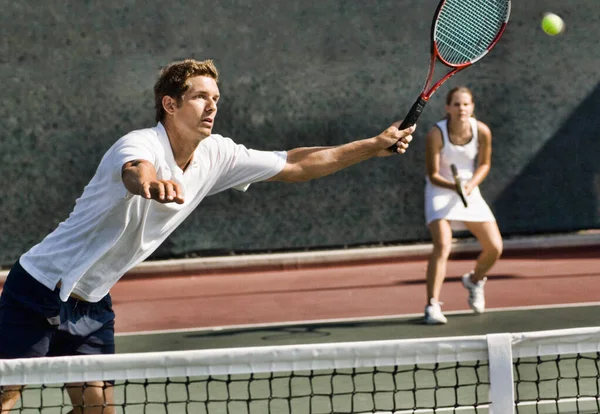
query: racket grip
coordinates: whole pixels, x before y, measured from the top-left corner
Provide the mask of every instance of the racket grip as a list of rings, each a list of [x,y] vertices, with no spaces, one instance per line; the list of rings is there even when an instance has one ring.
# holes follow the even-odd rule
[[[415,125],[423,110],[427,103],[427,101],[420,96],[415,102],[407,114],[398,128],[400,130],[402,130],[414,125]],[[388,148],[391,152],[396,152],[397,148],[397,143]]]
[[[455,164],[451,164],[451,170],[454,177],[456,190],[461,199],[462,203],[466,209],[468,207],[468,203],[462,189],[462,183],[458,175],[458,171],[456,166]]]

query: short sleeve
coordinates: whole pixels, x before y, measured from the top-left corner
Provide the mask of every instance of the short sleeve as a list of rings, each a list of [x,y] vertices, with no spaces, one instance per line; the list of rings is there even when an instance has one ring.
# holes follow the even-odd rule
[[[145,160],[151,162],[152,164],[156,164],[157,155],[155,147],[152,144],[152,138],[149,134],[142,131],[135,131],[126,135],[117,141],[113,146],[111,153],[111,168],[114,172],[120,178],[123,165],[130,161],[139,160]]]
[[[220,159],[223,161],[221,166],[222,170],[219,177],[209,193],[211,195],[232,188],[242,191],[246,191],[251,184],[269,179],[282,171],[286,163],[287,157],[287,152],[283,151],[263,151],[247,148],[243,145],[236,144],[228,138],[220,138]]]

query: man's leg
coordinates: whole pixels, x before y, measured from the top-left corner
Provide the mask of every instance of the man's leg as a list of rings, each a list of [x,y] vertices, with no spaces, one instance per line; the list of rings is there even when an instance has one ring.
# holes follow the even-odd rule
[[[0,386],[0,414],[9,414],[10,410],[14,407],[20,398],[23,387],[19,386]]]
[[[114,389],[112,384],[106,382],[98,381],[99,382],[77,383],[66,384],[66,387],[73,406],[72,414],[115,414],[116,412],[114,405]]]
[[[17,262],[11,270],[5,282],[0,299],[0,359],[29,358],[41,357],[47,354],[51,340],[56,327],[52,325],[50,316],[59,314],[59,305],[53,306],[52,301],[46,300],[46,295],[51,295],[52,291],[43,286],[24,271]],[[23,387],[19,385],[0,387],[0,413],[5,414],[14,407],[20,398]]]
[[[61,324],[56,333],[48,356],[75,355],[90,355],[115,354],[114,327],[114,315],[110,295],[108,295],[99,302],[90,303],[71,298],[66,303],[61,314]],[[72,414],[114,414],[114,385],[110,382],[95,381],[83,383],[70,383],[65,385],[73,406]]]

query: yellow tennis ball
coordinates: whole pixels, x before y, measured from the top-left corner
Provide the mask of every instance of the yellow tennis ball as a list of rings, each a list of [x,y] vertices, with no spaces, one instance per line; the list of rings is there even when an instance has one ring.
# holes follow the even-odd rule
[[[546,13],[542,20],[542,28],[545,33],[552,36],[560,34],[564,30],[565,24],[561,17],[553,13]]]

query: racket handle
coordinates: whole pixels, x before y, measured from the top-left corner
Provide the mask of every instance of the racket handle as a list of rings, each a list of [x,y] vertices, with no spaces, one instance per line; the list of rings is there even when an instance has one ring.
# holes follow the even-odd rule
[[[400,130],[402,130],[414,125],[415,125],[422,112],[424,108],[428,101],[420,97],[415,101],[415,102],[407,114],[398,128]],[[396,152],[397,144],[394,144],[388,148],[391,152]]]
[[[458,175],[458,173],[457,168],[455,164],[451,164],[451,170],[454,177],[455,183],[456,191],[460,197],[463,204],[466,209],[468,207],[468,203],[462,189],[462,183]]]

